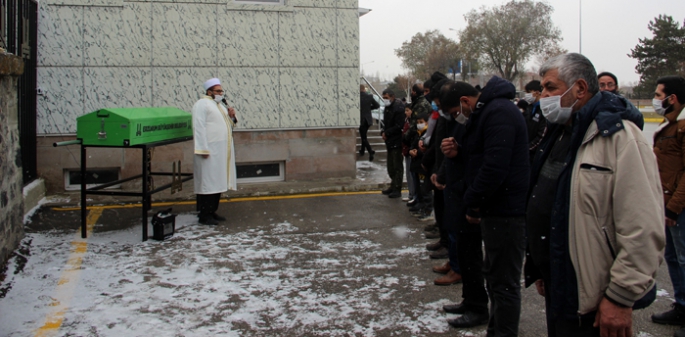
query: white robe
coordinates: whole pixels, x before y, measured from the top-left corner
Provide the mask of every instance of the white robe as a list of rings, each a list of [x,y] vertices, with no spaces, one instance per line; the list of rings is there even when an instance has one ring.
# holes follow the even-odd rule
[[[192,109],[192,120],[194,132],[194,188],[195,194],[215,194],[237,189],[236,183],[235,154],[232,135],[234,125],[225,107],[217,103],[209,96],[205,96],[195,103]],[[205,154],[209,154],[209,158],[202,158]]]

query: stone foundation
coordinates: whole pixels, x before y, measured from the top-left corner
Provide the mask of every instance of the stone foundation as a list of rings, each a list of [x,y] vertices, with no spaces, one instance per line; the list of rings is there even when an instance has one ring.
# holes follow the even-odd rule
[[[21,58],[10,54],[0,54],[0,265],[4,263],[23,237],[23,220],[24,208],[22,190],[23,184],[22,177],[18,120],[18,78],[23,72],[23,62]]]
[[[356,178],[356,154],[355,150],[356,136],[354,128],[336,128],[335,129],[240,131],[234,133],[237,164],[246,163],[285,162],[285,181],[313,181],[332,178]],[[68,169],[80,169],[80,146],[73,145],[54,148],[52,143],[75,139],[75,136],[40,136],[37,141],[38,174],[45,182],[48,194],[60,193],[64,191],[64,172]],[[122,179],[142,173],[142,154],[140,149],[98,148],[87,148],[87,168],[121,168]],[[182,160],[182,172],[193,172],[193,141],[181,143],[155,148],[152,161],[153,171],[172,172],[172,162]],[[123,185],[125,189],[140,188],[140,179],[135,182]],[[166,183],[162,177],[155,177],[156,186]],[[188,186],[192,190],[192,183],[183,185],[185,190]],[[162,192],[158,196],[163,198],[166,193]],[[278,184],[271,182],[267,184]]]

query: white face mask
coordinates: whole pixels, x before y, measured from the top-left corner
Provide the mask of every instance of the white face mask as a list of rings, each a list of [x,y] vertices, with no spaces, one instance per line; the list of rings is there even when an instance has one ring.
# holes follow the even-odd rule
[[[384,105],[387,107],[391,105],[391,104],[390,100],[386,99],[383,99]]]
[[[222,95],[214,95],[214,101],[218,103],[220,103],[224,98],[224,96]]]
[[[457,122],[463,125],[468,121],[468,117],[467,119],[463,114],[459,114],[456,118],[456,122]]]
[[[426,124],[424,123],[421,123],[417,124],[417,129],[420,130],[424,130],[426,128]]]
[[[578,99],[569,107],[561,107],[561,98],[569,92],[573,87],[572,85],[564,94],[556,96],[546,97],[540,99],[540,108],[544,117],[550,122],[554,124],[564,124],[568,121],[571,116],[573,106],[577,103]]]
[[[535,101],[535,98],[532,93],[525,93],[523,100],[531,104]]]
[[[653,99],[653,102],[652,102],[655,112],[660,115],[663,116],[666,114],[666,110],[669,108],[664,108],[663,106],[663,102],[667,100],[670,96],[670,95],[665,98],[666,99],[661,100],[657,99]]]

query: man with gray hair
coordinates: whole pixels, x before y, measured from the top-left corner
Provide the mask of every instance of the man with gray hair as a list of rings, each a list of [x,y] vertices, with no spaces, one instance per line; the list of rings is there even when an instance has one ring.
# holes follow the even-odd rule
[[[660,180],[655,157],[641,131],[643,124],[642,114],[629,102],[620,96],[600,91],[596,72],[591,62],[583,55],[572,53],[550,58],[541,68],[542,88],[540,107],[550,126],[537,152],[532,167],[526,219],[529,253],[526,265],[526,284],[535,283],[539,293],[545,297],[548,332],[549,336],[632,336],[632,310],[646,307],[654,300],[656,273],[662,260],[664,245],[664,213]]]

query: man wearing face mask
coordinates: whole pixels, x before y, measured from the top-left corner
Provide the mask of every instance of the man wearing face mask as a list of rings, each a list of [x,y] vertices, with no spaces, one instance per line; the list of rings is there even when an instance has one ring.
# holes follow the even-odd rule
[[[405,115],[404,106],[400,100],[395,99],[395,95],[392,90],[388,89],[383,91],[382,96],[385,106],[383,119],[384,123],[381,135],[386,144],[387,154],[387,171],[391,179],[391,184],[389,188],[381,192],[391,198],[397,198],[401,197],[402,176],[404,170],[403,166],[402,143],[402,132],[404,124]]]
[[[531,163],[536,151],[545,133],[547,126],[547,122],[541,112],[539,100],[542,89],[540,81],[534,80],[526,84],[524,100],[530,104],[524,112],[528,133],[530,157]]]
[[[598,75],[599,89],[601,91],[607,91],[618,95],[618,84],[617,77],[613,74],[609,72],[603,72]]]
[[[197,208],[199,212],[199,223],[209,225],[216,225],[220,221],[226,221],[225,217],[221,216],[216,213],[222,193],[230,189],[236,190],[235,154],[232,133],[234,127],[237,122],[234,109],[220,104],[224,99],[224,91],[218,78],[212,78],[204,83],[205,96],[196,102],[192,109],[192,121],[194,132],[194,189],[197,196]]]
[[[642,114],[629,102],[620,96],[600,91],[594,66],[585,56],[573,52],[551,58],[540,67],[543,87],[539,106],[550,124],[533,163],[527,209],[527,232],[530,256],[526,263],[526,285],[535,284],[539,293],[545,296],[548,336],[632,336],[632,309],[648,306],[656,295],[655,280],[664,248],[663,209],[661,190],[655,157],[641,132],[643,124]]]
[[[653,105],[656,112],[665,117],[665,121],[654,134],[654,151],[658,163],[665,204],[666,240],[665,258],[674,290],[674,298],[673,309],[662,313],[652,315],[652,319],[655,323],[675,325],[685,325],[685,211],[685,183],[682,183],[683,179],[685,152],[683,146],[685,139],[685,115],[683,111],[685,99],[685,78],[678,76],[666,76],[658,79],[653,101]],[[685,337],[685,327],[675,333],[676,337]]]
[[[463,200],[466,221],[473,226],[480,226],[485,249],[485,259],[483,263],[483,272],[491,305],[487,333],[487,337],[502,336],[517,336],[518,332],[521,306],[520,281],[525,248],[525,204],[530,172],[527,131],[523,115],[511,101],[515,95],[515,87],[510,82],[494,76],[479,93],[475,88],[459,94],[459,104],[447,104],[454,107],[449,111],[452,115],[457,108],[468,119],[461,144],[449,138],[442,142],[441,147],[446,157],[465,161],[464,179],[465,189]],[[468,267],[460,265],[462,272]]]
[[[445,209],[444,221],[450,240],[448,269],[459,270],[463,285],[461,293],[462,301],[456,304],[445,305],[443,309],[447,312],[462,315],[448,321],[449,325],[459,328],[471,327],[488,323],[489,318],[488,303],[488,296],[484,286],[482,240],[480,226],[469,223],[466,218],[466,209],[463,198],[467,186],[465,180],[466,165],[468,160],[464,150],[458,157],[456,151],[449,150],[453,144],[461,144],[466,130],[466,118],[463,113],[463,105],[460,100],[463,97],[474,97],[479,94],[473,87],[464,82],[451,82],[440,90],[440,96],[441,108],[445,110],[450,119],[446,119],[449,130],[445,138],[441,141],[440,150],[445,156],[440,169],[432,178],[436,187],[443,190]]]

